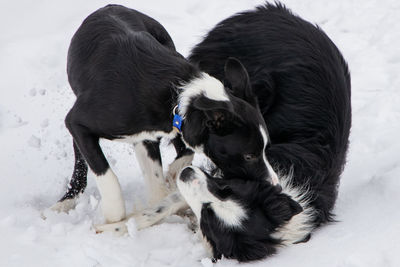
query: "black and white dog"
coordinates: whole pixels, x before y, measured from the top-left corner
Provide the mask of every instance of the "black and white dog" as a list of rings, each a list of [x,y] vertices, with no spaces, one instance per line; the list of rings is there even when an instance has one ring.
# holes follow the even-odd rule
[[[150,203],[157,203],[168,193],[162,169],[159,146],[160,138],[165,137],[172,139],[177,151],[177,159],[172,165],[172,175],[191,162],[193,152],[185,148],[185,144],[191,149],[205,154],[223,171],[229,172],[235,166],[235,173],[251,176],[255,179],[265,179],[277,184],[277,176],[265,157],[265,148],[269,143],[266,126],[260,110],[254,103],[247,101],[250,94],[250,86],[247,74],[240,62],[233,59],[224,62],[226,86],[219,80],[200,70],[176,52],[172,40],[164,28],[153,19],[134,10],[116,5],[109,5],[95,12],[86,18],[73,37],[69,48],[67,69],[69,82],[78,99],[66,117],[66,125],[73,138],[75,157],[75,166],[68,192],[52,209],[65,211],[73,207],[75,198],[86,188],[87,164],[94,173],[102,201],[102,209],[106,222],[118,222],[126,217],[125,206],[118,179],[111,169],[99,145],[99,138],[124,141],[134,144],[137,157],[150,192]]]
[[[230,57],[236,57],[243,63],[249,75],[253,92],[256,97],[269,131],[271,145],[266,151],[272,164],[280,170],[279,182],[282,190],[262,180],[250,181],[245,177],[224,173],[223,179],[215,179],[197,169],[187,168],[182,171],[178,185],[180,191],[197,216],[202,233],[212,247],[214,257],[218,258],[222,255],[244,261],[259,259],[274,253],[279,244],[285,245],[308,240],[313,229],[321,224],[332,220],[332,211],[337,195],[339,180],[345,161],[351,124],[351,92],[350,77],[347,65],[338,49],[321,29],[294,15],[281,4],[266,4],[253,11],[245,12],[226,19],[209,32],[205,39],[192,50],[189,60],[210,75],[222,80],[224,61]]]
[[[194,48],[189,59],[203,71],[220,80],[224,80],[224,63],[230,57],[236,57],[242,62],[248,74],[251,90],[247,90],[245,98],[256,110],[260,109],[268,127],[271,144],[266,151],[272,164],[279,169],[279,186],[274,186],[264,179],[259,179],[250,172],[243,176],[239,164],[212,176],[195,167],[186,167],[179,175],[178,184],[179,192],[170,195],[158,206],[135,215],[138,228],[146,227],[187,204],[178,198],[182,195],[197,217],[202,235],[211,248],[213,257],[218,260],[222,255],[242,261],[257,260],[272,254],[281,246],[307,241],[316,227],[332,220],[332,211],[336,199],[339,180],[345,161],[351,122],[350,77],[347,65],[338,49],[322,30],[293,14],[281,4],[267,4],[252,11],[244,12],[224,20],[211,30],[203,41]],[[221,142],[215,144],[213,153],[221,158],[236,144],[232,143],[226,146]],[[223,161],[218,166],[226,166],[230,161]],[[241,151],[246,151],[246,146],[240,146]],[[264,139],[269,140],[264,131]]]

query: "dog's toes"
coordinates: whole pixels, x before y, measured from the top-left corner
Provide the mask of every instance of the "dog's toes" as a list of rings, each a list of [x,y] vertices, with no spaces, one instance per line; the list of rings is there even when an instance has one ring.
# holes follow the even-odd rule
[[[128,233],[127,225],[126,224],[126,220],[121,221],[116,223],[107,224],[95,225],[94,227],[96,234],[102,233],[105,232],[110,232],[117,236],[121,236],[127,233]]]

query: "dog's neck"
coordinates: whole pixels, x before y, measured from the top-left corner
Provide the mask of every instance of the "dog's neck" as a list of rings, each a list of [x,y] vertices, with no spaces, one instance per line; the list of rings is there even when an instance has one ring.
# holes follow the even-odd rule
[[[224,85],[217,79],[203,72],[199,72],[199,74],[195,76],[187,82],[183,83],[179,86],[176,86],[177,90],[176,103],[173,107],[171,107],[172,122],[170,125],[178,132],[185,136],[185,134],[181,132],[185,130],[184,123],[186,125],[185,120],[191,119],[187,117],[190,105],[193,105],[193,101],[198,97],[205,97],[211,100],[220,101],[230,101],[228,94],[225,90]],[[195,151],[199,152],[203,152],[203,146],[198,144],[194,144],[183,138],[184,143],[189,147]],[[175,127],[178,123],[184,126],[182,128]],[[192,121],[189,123],[197,123]],[[194,138],[192,134],[191,137]]]
[[[176,105],[173,109],[172,115],[173,115],[172,125],[173,129],[177,131],[179,133],[181,133],[182,129],[181,130],[183,119],[182,117],[178,112],[179,105]]]
[[[212,100],[221,101],[230,101],[229,97],[225,90],[224,85],[217,79],[211,76],[204,72],[200,72],[200,74],[192,79],[188,82],[179,87],[178,91],[177,102],[178,107],[176,112],[184,119],[185,119],[188,108],[191,103],[195,97],[202,95]]]

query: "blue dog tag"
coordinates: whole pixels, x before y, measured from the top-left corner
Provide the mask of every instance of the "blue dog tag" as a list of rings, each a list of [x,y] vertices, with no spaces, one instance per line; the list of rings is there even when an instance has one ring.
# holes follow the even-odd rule
[[[179,114],[175,114],[173,120],[173,127],[179,131],[180,132],[181,132],[182,120],[181,116]]]

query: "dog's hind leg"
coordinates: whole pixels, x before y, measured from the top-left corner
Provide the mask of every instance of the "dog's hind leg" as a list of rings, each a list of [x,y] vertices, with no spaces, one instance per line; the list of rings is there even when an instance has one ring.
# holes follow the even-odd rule
[[[51,207],[51,209],[60,212],[67,212],[75,207],[76,203],[76,199],[80,193],[83,193],[87,185],[87,177],[88,167],[86,162],[79,150],[79,148],[74,141],[73,146],[75,158],[74,170],[70,181],[68,185],[67,191],[64,195],[56,204]]]
[[[161,142],[157,141],[146,141],[140,142],[134,145],[136,157],[138,162],[140,166],[145,180],[148,196],[148,201],[150,205],[154,205],[163,199],[168,193],[168,188],[167,188],[163,173],[161,155],[159,146]]]
[[[175,160],[168,166],[167,180],[169,183],[171,190],[176,190],[176,178],[177,176],[184,167],[191,165],[194,156],[194,152],[190,149],[186,147],[186,146],[183,142],[180,135],[179,135],[171,141],[175,148],[177,154]]]
[[[96,233],[107,232],[113,232],[118,235],[122,235],[128,232],[126,223],[133,218],[135,221],[136,230],[140,230],[149,227],[159,222],[163,219],[171,215],[175,214],[179,211],[189,208],[188,204],[186,202],[179,192],[180,191],[176,191],[171,193],[167,196],[161,201],[157,204],[143,210],[139,212],[134,213],[130,215],[124,220],[116,223],[99,225],[95,226]]]
[[[116,176],[111,169],[103,153],[99,144],[99,137],[92,128],[98,122],[87,116],[82,115],[89,113],[80,106],[76,107],[78,102],[77,102],[68,114],[65,121],[67,127],[73,137],[75,143],[86,160],[90,168],[94,173],[96,177],[96,182],[102,199],[101,204],[104,217],[107,222],[116,222],[125,218],[125,204],[122,195],[120,185]]]

